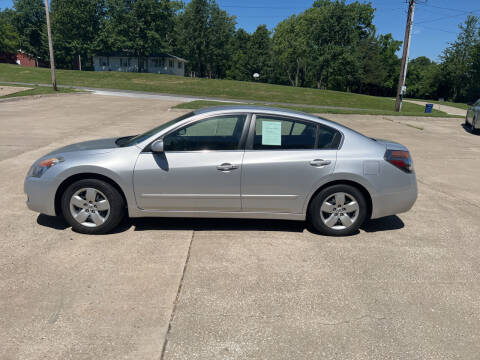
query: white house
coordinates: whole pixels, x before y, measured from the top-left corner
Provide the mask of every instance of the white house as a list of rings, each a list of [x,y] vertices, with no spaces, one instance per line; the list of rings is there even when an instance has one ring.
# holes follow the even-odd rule
[[[127,53],[115,53],[117,54],[103,55],[95,55],[93,58],[94,71],[110,71],[133,72],[142,72],[168,74],[184,76],[184,71],[186,60],[170,54],[156,54],[146,57],[137,57]]]

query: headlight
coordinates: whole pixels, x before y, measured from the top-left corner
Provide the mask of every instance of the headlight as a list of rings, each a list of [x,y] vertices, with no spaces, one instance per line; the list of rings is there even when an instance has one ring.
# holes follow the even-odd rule
[[[41,161],[33,165],[30,169],[27,176],[32,177],[40,178],[46,170],[47,170],[51,167],[59,163],[64,161],[64,158],[60,157],[56,157],[58,158],[51,158],[44,160]]]

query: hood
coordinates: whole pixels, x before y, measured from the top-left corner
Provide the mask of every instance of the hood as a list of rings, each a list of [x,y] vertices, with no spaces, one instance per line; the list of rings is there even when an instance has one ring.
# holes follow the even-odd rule
[[[371,138],[374,140],[378,143],[383,145],[387,148],[385,149],[394,150],[399,150],[408,151],[408,150],[404,145],[388,140],[375,138]]]
[[[82,151],[88,151],[91,153],[103,153],[111,151],[118,147],[115,141],[119,138],[110,138],[106,139],[102,139],[82,142],[69,145],[59,148],[48,154],[49,155],[71,152]]]

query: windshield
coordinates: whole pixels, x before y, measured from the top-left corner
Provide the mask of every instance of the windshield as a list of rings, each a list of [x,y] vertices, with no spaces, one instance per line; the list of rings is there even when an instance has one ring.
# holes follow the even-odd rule
[[[124,138],[120,138],[125,140],[117,143],[120,147],[124,147],[128,146],[135,145],[147,139],[158,132],[164,129],[193,115],[193,112],[190,112],[163,124],[148,131],[142,134],[131,137]]]

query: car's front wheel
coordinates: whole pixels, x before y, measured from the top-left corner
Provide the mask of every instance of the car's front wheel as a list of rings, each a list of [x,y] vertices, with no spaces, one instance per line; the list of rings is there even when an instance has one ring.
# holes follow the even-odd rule
[[[325,235],[342,236],[352,235],[357,232],[359,227],[362,225],[366,218],[368,209],[364,195],[355,187],[348,185],[339,184],[328,187],[320,191],[311,201],[309,211],[309,220],[316,230]]]
[[[72,229],[78,232],[88,234],[102,234],[110,231],[116,227],[121,221],[125,214],[125,204],[122,196],[117,189],[108,183],[97,179],[84,179],[75,182],[68,186],[62,195],[61,202],[62,213],[65,219],[72,227]]]

